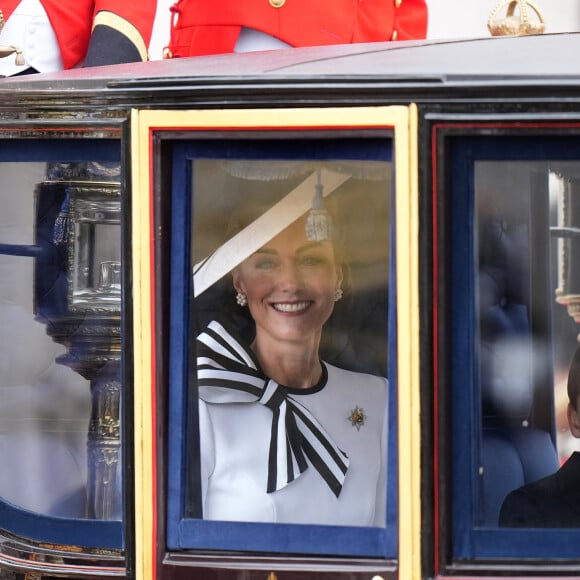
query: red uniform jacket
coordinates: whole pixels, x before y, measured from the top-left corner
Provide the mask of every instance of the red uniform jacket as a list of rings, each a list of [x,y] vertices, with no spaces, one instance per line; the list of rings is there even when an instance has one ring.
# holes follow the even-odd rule
[[[101,11],[107,11],[115,14],[129,23],[140,33],[147,47],[149,43],[155,15],[156,0],[40,0],[46,12],[54,30],[58,41],[65,69],[71,68],[77,64],[85,57],[88,47],[95,15]],[[21,0],[3,0],[1,7],[5,20],[7,20]]]
[[[242,27],[254,28],[275,37],[293,46],[311,46],[425,38],[427,30],[427,8],[425,0],[186,0],[178,0],[171,9],[173,13],[171,39],[166,51],[168,57],[226,53],[233,51]]]

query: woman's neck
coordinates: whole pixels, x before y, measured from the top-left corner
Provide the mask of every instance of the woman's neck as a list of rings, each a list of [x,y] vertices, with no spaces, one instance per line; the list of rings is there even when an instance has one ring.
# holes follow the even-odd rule
[[[271,341],[260,341],[258,336],[251,346],[259,362],[262,369],[267,376],[282,385],[294,388],[309,388],[319,383],[322,373],[322,367],[319,357],[318,340],[315,345],[308,342],[300,343],[290,343],[278,344]]]

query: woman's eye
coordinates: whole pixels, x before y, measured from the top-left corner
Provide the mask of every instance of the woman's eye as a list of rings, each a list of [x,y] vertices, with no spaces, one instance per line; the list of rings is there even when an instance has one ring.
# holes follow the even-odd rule
[[[309,255],[302,257],[301,261],[300,261],[302,265],[307,266],[318,266],[323,264],[327,261],[326,260],[323,256],[312,255]]]
[[[256,269],[265,270],[269,270],[274,269],[276,265],[274,260],[268,259],[260,259],[262,260],[258,260],[255,264]]]

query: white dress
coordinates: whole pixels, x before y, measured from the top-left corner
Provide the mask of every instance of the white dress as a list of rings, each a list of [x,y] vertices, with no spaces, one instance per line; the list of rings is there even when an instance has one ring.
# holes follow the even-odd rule
[[[386,466],[387,380],[379,377],[347,371],[324,363],[327,370],[327,381],[309,389],[287,389],[289,395],[310,411],[338,447],[348,455],[349,465],[341,492],[337,498],[318,471],[312,466],[282,489],[267,494],[268,460],[273,412],[260,403],[209,403],[199,400],[199,415],[203,514],[205,519],[230,521],[294,523],[357,526],[385,526],[386,483]],[[357,408],[365,416],[361,424],[353,413]]]

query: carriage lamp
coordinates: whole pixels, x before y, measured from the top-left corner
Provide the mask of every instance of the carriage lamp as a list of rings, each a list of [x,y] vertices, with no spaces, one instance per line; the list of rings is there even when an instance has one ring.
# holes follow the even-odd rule
[[[95,163],[62,163],[49,166],[46,180],[36,186],[36,239],[41,251],[35,263],[35,316],[46,325],[48,334],[57,342],[65,346],[67,350],[57,360],[90,381],[92,408],[87,442],[88,462],[87,517],[102,519],[119,519],[121,511],[120,466],[120,381],[121,237],[120,164]]]
[[[119,314],[120,310],[121,284],[120,239],[120,203],[118,186],[112,186],[104,184],[89,186],[70,186],[72,230],[69,235],[71,283],[69,287],[69,304],[71,311],[90,312],[100,311]]]

